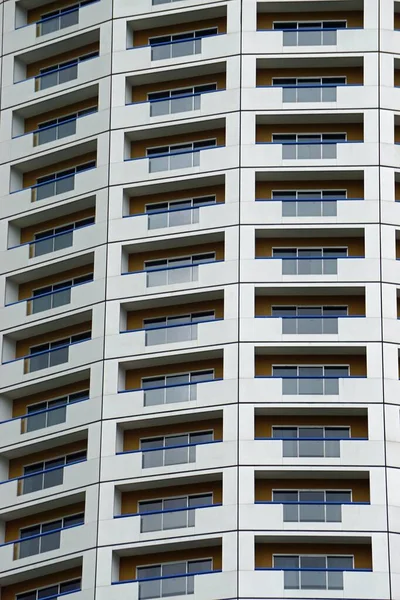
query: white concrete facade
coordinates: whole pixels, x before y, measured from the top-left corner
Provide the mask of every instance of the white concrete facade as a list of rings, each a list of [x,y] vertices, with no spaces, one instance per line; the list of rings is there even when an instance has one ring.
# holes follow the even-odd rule
[[[0,600],[37,600],[71,596],[71,600],[148,600],[155,598],[206,600],[303,599],[400,600],[400,2],[393,0],[98,0],[88,1],[0,0]],[[164,565],[177,562],[181,571],[169,571]],[[79,524],[67,525],[75,515],[83,515]],[[43,535],[45,523],[56,524]]]

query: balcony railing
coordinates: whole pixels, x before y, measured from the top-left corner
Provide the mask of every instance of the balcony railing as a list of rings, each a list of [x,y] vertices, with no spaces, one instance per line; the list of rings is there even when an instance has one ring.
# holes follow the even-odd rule
[[[71,289],[93,282],[91,281],[86,281],[81,283],[77,283],[73,285],[60,288],[55,291],[48,292],[7,304],[6,307],[27,302],[27,314],[34,314],[69,304],[71,301]]]
[[[28,433],[66,422],[68,406],[89,400],[89,396],[45,409],[30,412],[20,416],[0,421],[0,426],[9,423],[20,420],[21,422],[21,433]]]
[[[356,315],[324,316],[319,316],[258,316],[255,318],[272,319],[282,319],[282,334],[294,334],[298,335],[307,334],[338,334],[339,324],[339,319],[349,319],[366,318],[362,315]]]
[[[70,466],[86,462],[87,458],[84,458],[58,466],[48,468],[43,470],[13,478],[1,481],[0,482],[0,486],[11,482],[16,481],[18,485],[18,494],[21,495],[38,491],[63,484],[64,478],[64,469]]]
[[[209,571],[202,571],[198,572],[164,576],[112,582],[112,585],[118,585],[130,583],[139,583],[139,600],[145,600],[153,598],[159,598],[178,595],[186,595],[194,593],[194,582],[195,578],[201,575],[208,575],[223,572],[220,570],[213,570]]]
[[[211,378],[213,379],[204,380],[197,382],[191,382],[167,386],[158,386],[135,389],[123,390],[118,393],[126,393],[140,391],[144,391],[144,406],[153,406],[167,404],[172,404],[180,402],[184,402],[197,400],[197,386],[205,383],[221,381],[224,380],[221,378]]]
[[[317,376],[313,377],[303,376],[287,376],[283,377],[271,375],[273,376],[260,376],[258,377],[269,379],[282,379],[282,395],[339,395],[339,383],[340,379],[363,379],[366,377],[358,376],[347,376],[343,375],[337,376]]]
[[[362,198],[347,198],[340,197],[336,198],[323,198],[319,199],[315,198],[262,198],[256,198],[257,202],[282,202],[282,217],[326,217],[337,216],[337,206],[338,202],[360,201],[365,200]]]
[[[79,523],[41,533],[11,541],[0,545],[2,547],[10,545],[14,545],[16,553],[15,559],[21,559],[40,554],[54,550],[59,549],[61,544],[61,532],[66,530],[75,528],[81,525],[81,523]]]
[[[360,256],[338,256],[320,257],[282,257],[278,256],[274,257],[257,257],[257,260],[282,260],[282,275],[337,275],[338,260],[358,259],[366,257]]]
[[[350,87],[361,86],[358,84],[309,84],[294,85],[286,84],[281,86],[277,85],[271,86],[259,86],[257,87],[282,88],[282,102],[286,103],[319,102],[337,102],[337,87]]]
[[[96,168],[97,167],[87,167],[89,168],[77,172],[56,178],[47,182],[38,183],[28,188],[24,188],[11,192],[11,194],[20,192],[30,188],[31,191],[31,198],[32,202],[43,200],[51,197],[71,191],[75,189],[75,177]]]
[[[226,90],[219,89],[217,90],[213,90],[190,94],[175,95],[168,98],[162,98],[149,100],[142,102],[136,102],[130,103],[127,105],[148,104],[149,106],[150,117],[155,117],[167,115],[171,115],[183,112],[198,110],[201,108],[201,97],[206,94],[214,93]]]
[[[362,505],[370,505],[370,502],[330,502],[308,501],[255,501],[255,504],[276,505],[283,505],[283,522],[290,522],[306,523],[318,522],[335,523],[342,522],[342,505],[353,505],[357,506]]]
[[[215,322],[223,320],[219,318],[217,319],[213,319],[208,319],[195,322],[180,323],[175,325],[165,325],[153,327],[147,327],[143,329],[127,330],[120,332],[123,333],[130,333],[140,331],[145,333],[145,346],[164,344],[197,340],[198,338],[198,325],[204,323]]]
[[[165,285],[169,285],[193,282],[198,281],[198,270],[200,266],[208,264],[214,264],[224,262],[223,260],[213,260],[209,261],[205,261],[194,265],[186,265],[144,270],[135,272],[126,272],[121,275],[130,275],[140,273],[146,273],[146,287],[151,287]]]
[[[286,438],[272,437],[274,438],[257,437],[256,440],[260,440],[277,441],[282,442],[283,451],[282,456],[286,458],[340,458],[341,454],[341,443],[348,441],[367,441],[368,438],[349,438],[307,437],[298,438],[294,437]]]
[[[24,361],[24,372],[29,373],[66,363],[69,359],[69,351],[70,347],[89,341],[91,338],[61,345],[50,349],[27,355],[17,358],[5,361],[2,364],[4,365],[20,361]]]
[[[337,159],[337,148],[339,144],[358,144],[364,142],[361,140],[355,140],[349,141],[343,140],[333,141],[284,141],[262,142],[257,142],[257,145],[273,144],[282,146],[282,160],[295,160],[300,159],[304,160],[325,159]]]
[[[258,30],[265,32],[263,33],[281,31],[283,36],[283,46],[310,46],[333,45],[337,45],[337,31],[343,31],[361,30],[361,27],[343,28],[313,28],[308,28],[292,29]]]
[[[186,464],[196,462],[196,447],[201,446],[208,445],[217,443],[221,443],[221,440],[212,440],[210,441],[200,442],[182,445],[166,446],[129,451],[117,452],[117,455],[127,454],[142,453],[142,468],[149,468],[171,466],[179,464]]]
[[[155,211],[151,211],[144,213],[128,215],[124,215],[124,218],[142,217],[146,216],[149,230],[195,224],[199,223],[200,219],[200,209],[211,206],[214,207],[219,205],[215,202],[211,202],[196,206],[192,206],[183,208],[174,208],[166,210]]]
[[[150,44],[144,47],[148,47],[151,49],[151,61],[170,59],[173,58],[179,58],[202,53],[202,39],[214,38],[226,34],[221,34],[215,33],[215,34],[204,36],[194,37],[187,39],[175,40]],[[127,49],[134,50],[144,46],[132,46]]]
[[[141,533],[146,533],[156,531],[162,531],[180,528],[194,527],[196,519],[196,511],[201,509],[221,506],[223,505],[219,503],[205,505],[155,511],[147,511],[143,513],[138,513],[118,515],[113,518],[140,517],[141,524],[140,529]]]
[[[271,571],[284,571],[284,590],[344,590],[344,578],[343,574],[346,572],[372,572],[372,569],[352,568],[354,569],[334,568],[275,568],[256,568],[256,570]]]
[[[70,247],[73,245],[73,237],[74,231],[95,225],[91,222],[90,224],[81,226],[79,228],[75,228],[49,236],[44,237],[28,242],[8,247],[7,250],[11,250],[17,248],[25,246],[29,246],[29,257],[31,258],[40,256]]]

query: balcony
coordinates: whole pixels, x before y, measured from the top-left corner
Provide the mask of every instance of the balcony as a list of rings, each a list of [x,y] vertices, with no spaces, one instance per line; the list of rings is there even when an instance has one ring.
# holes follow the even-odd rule
[[[48,496],[50,487],[53,494],[66,492],[78,488],[84,488],[91,484],[95,483],[96,479],[94,469],[98,468],[98,459],[93,459],[89,461],[83,458],[59,466],[49,467],[42,471],[6,480],[0,482],[1,490],[0,508],[13,507],[26,502]],[[56,460],[47,462],[56,462]]]
[[[59,432],[68,428],[72,428],[82,426],[88,422],[88,414],[92,416],[98,414],[99,416],[98,398],[90,398],[82,394],[71,394],[76,397],[67,402],[65,397],[57,399],[53,401],[39,403],[30,408],[25,414],[1,421],[0,426],[1,437],[3,446],[18,444],[31,440],[44,435],[49,435],[55,432]],[[41,408],[42,405],[46,405],[46,408]]]
[[[231,465],[234,458],[232,443],[219,440],[210,440],[210,441],[179,444],[162,448],[155,448],[143,450],[126,451],[119,453],[114,457],[109,457],[102,461],[102,476],[107,479],[129,479],[143,476],[168,475],[172,473],[195,472],[207,469],[216,469]],[[181,439],[185,436],[177,436]]]
[[[195,348],[212,344],[218,345],[233,342],[236,336],[234,323],[233,319],[225,320],[221,318],[213,318],[208,320],[202,320],[198,322],[192,322],[133,330],[121,331],[120,336],[112,336],[107,345],[106,353],[109,358],[114,358],[130,355],[130,350],[134,345],[137,354],[155,353],[155,351],[168,352],[176,349]]]
[[[173,176],[219,171],[230,168],[233,164],[234,160],[234,153],[232,148],[229,149],[224,146],[211,145],[202,149],[185,149],[135,158],[130,159],[126,159],[122,165],[114,170],[113,178],[116,183],[131,182],[133,177],[133,181],[145,181],[152,179],[163,177],[170,177],[170,171]]]
[[[48,524],[44,524],[43,529],[48,530],[40,534],[28,536],[0,545],[0,558],[3,571],[25,567],[40,561],[58,558],[66,554],[82,552],[95,543],[96,533],[95,523],[78,523],[59,528],[50,529],[56,522]],[[71,524],[74,521],[70,519]]]
[[[11,53],[51,40],[55,40],[62,35],[78,32],[110,18],[109,6],[99,0],[84,0],[75,4],[71,4],[52,11],[46,11],[46,6],[36,7],[30,10],[23,10],[18,2],[15,15],[11,15],[11,6],[6,12],[5,21],[7,25],[4,38],[5,53]],[[15,26],[8,26],[9,21],[14,20]]]

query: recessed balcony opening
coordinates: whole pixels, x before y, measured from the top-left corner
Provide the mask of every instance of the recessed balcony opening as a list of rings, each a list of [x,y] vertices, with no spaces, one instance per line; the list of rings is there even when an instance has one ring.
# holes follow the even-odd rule
[[[400,201],[400,172],[395,172],[394,177],[394,184],[395,200],[396,202]]]
[[[75,237],[77,232],[95,224],[96,214],[96,196],[91,196],[42,211],[36,211],[32,214],[22,217],[10,220],[8,230],[8,250],[27,245],[29,258],[35,258],[42,256],[49,259],[51,254],[60,250],[73,247]]]
[[[87,460],[88,440],[88,430],[81,430],[71,434],[65,434],[57,438],[57,446],[54,445],[54,440],[46,440],[37,442],[29,446],[25,446],[3,453],[4,459],[8,460],[8,476],[6,484],[17,481],[17,495],[24,495],[56,487],[64,484],[68,469]]]
[[[158,359],[146,359],[135,362],[122,363],[120,369],[121,392],[138,392],[142,397],[143,407],[173,405],[177,404],[183,407],[182,403],[191,402],[195,405],[204,395],[219,394],[216,385],[224,378],[223,365],[223,350],[213,350],[204,352],[181,355],[172,355]],[[217,297],[214,302],[220,301]]]
[[[125,147],[126,151],[125,160],[146,160],[148,173],[165,172],[188,168],[201,167],[201,160],[204,152],[210,152],[225,146],[225,119],[214,119],[201,122],[185,123],[181,125],[161,127],[155,129],[130,132],[125,134]]]
[[[223,426],[222,411],[199,411],[193,420],[193,414],[187,413],[183,416],[171,417],[166,420],[138,421],[120,423],[117,429],[117,454],[122,455],[127,454],[139,454],[143,475],[146,474],[146,469],[162,468],[177,465],[188,465],[195,466],[198,459],[203,457],[204,449],[213,452],[216,444],[223,442]]]
[[[284,32],[283,44],[296,46],[307,45],[331,45],[336,43],[336,33],[338,29],[358,29],[363,27],[363,1],[359,0],[339,1],[341,2],[331,1],[316,5],[314,1],[296,2],[257,2],[257,30],[262,31],[278,30]]]
[[[133,274],[144,273],[146,280],[146,288],[200,281],[204,269],[208,269],[216,263],[224,261],[225,253],[225,244],[223,232],[213,234],[200,236],[188,236],[151,244],[138,244],[134,246],[124,246],[122,253],[122,274]]]
[[[400,2],[395,1],[394,4],[394,30],[400,30]]]
[[[307,346],[299,347],[271,347],[255,348],[255,377],[264,379],[266,385],[271,384],[280,386],[282,397],[289,396],[311,396],[324,398],[324,396],[335,396],[340,397],[344,392],[347,380],[352,379],[355,387],[357,379],[365,379],[367,375],[366,348],[353,346],[349,347],[327,347],[319,346],[314,349]]]
[[[79,345],[92,339],[92,310],[70,315],[69,317],[45,322],[38,325],[8,333],[3,339],[3,351],[2,364],[22,363],[22,373],[33,373],[45,369],[58,366],[69,362],[71,352]]]
[[[38,594],[43,594],[43,598],[57,596],[61,596],[76,592],[80,592],[82,588],[83,562],[82,557],[76,557],[53,563],[50,570],[47,564],[42,566],[37,565],[34,570],[27,570],[19,575],[17,582],[11,578],[9,582],[5,577],[5,583],[2,587],[2,593],[5,597],[14,598],[17,600],[24,600],[28,593],[34,594],[36,598]]]
[[[148,107],[148,117],[178,116],[185,117],[188,111],[201,111],[206,98],[216,98],[215,94],[226,89],[226,62],[201,65],[194,67],[181,68],[167,71],[161,71],[147,75],[133,76],[128,76],[126,80],[126,103],[135,105],[144,104]]]
[[[396,260],[399,260],[400,258],[400,230],[396,230],[395,233],[396,251]]]
[[[256,85],[260,88],[267,88],[270,93],[278,89],[283,103],[314,103],[335,102],[341,99],[342,88],[350,88],[363,85],[363,57],[343,57],[322,59],[314,57],[315,58],[281,59],[257,59]]]
[[[48,552],[62,549],[67,537],[80,536],[80,530],[75,528],[84,526],[85,516],[85,493],[80,493],[61,499],[58,505],[51,501],[31,507],[26,510],[16,518],[14,514],[9,520],[7,514],[3,523],[4,527],[4,544],[13,544],[13,561],[44,554],[39,559],[46,559]]]
[[[42,36],[63,30],[79,23],[80,9],[98,0],[81,0],[75,3],[70,0],[62,0],[57,3],[57,8],[54,8],[54,3],[50,1],[42,2],[41,1],[32,3],[25,0],[16,1],[15,16],[15,25],[16,29],[29,25],[36,25],[36,37],[39,38]]]
[[[201,58],[202,47],[206,38],[227,33],[227,5],[199,10],[182,11],[178,14],[166,14],[139,19],[127,22],[127,48],[136,48],[146,46],[151,46],[151,59],[156,66],[158,60],[183,57],[197,54],[201,56],[194,58]]]
[[[347,319],[355,319],[365,317],[365,287],[349,288],[334,286],[336,287],[312,288],[312,295],[309,288],[299,287],[270,288],[260,287],[255,289],[255,317],[261,319],[272,319],[281,321],[281,334],[306,335],[338,334],[341,327],[346,325]]]
[[[176,181],[164,183],[160,186],[149,186],[126,189],[124,193],[123,208],[123,216],[128,217],[144,217],[147,221],[147,230],[156,232],[160,229],[167,228],[173,231],[175,227],[193,225],[200,226],[212,211],[214,207],[225,203],[225,176],[217,176],[215,177],[203,177],[188,181]]]
[[[289,173],[275,172],[256,172],[255,193],[256,201],[271,202],[280,204],[282,217],[336,217],[346,201],[362,201],[364,197],[364,174],[360,171],[321,171],[293,171]]]
[[[10,428],[10,440],[13,435],[15,442],[25,441],[19,435],[32,434],[42,435],[53,430],[49,428],[67,423],[71,407],[89,399],[90,395],[90,370],[84,369],[55,379],[51,379],[25,387],[17,389],[2,396],[3,404],[2,418],[1,422],[3,429]]]
[[[255,570],[265,570],[267,574],[276,571],[283,572],[283,590],[346,590],[346,582],[349,572],[359,572],[361,577],[363,573],[372,571],[372,547],[371,538],[366,537],[357,539],[342,537],[340,541],[336,538],[325,538],[322,543],[320,538],[309,536],[300,541],[295,538],[286,538],[283,542],[258,535],[255,539]]]
[[[157,549],[157,553],[150,553],[147,547],[140,549],[130,549],[114,552],[115,577],[114,584],[126,584],[132,582],[137,582],[139,589],[139,598],[155,598],[193,594],[201,595],[200,591],[205,586],[212,586],[214,577],[222,571],[222,538],[202,540],[201,544],[193,542],[160,545]]]
[[[209,476],[174,478],[162,481],[158,480],[152,483],[130,484],[117,487],[115,497],[116,513],[113,518],[130,518],[135,517],[140,521],[139,528],[140,533],[149,533],[174,530],[188,529],[189,534],[194,528],[211,514],[203,510],[222,506],[222,496],[223,492],[222,479],[222,474],[214,474]]]
[[[341,148],[351,144],[355,147],[364,141],[363,122],[363,115],[351,114],[317,114],[277,115],[271,116],[259,114],[256,118],[256,144],[265,144],[272,145],[280,150],[282,160],[297,160],[340,159]]]
[[[368,473],[343,471],[334,473],[320,470],[309,473],[291,470],[290,476],[284,471],[255,471],[255,504],[263,506],[267,509],[275,507],[279,508],[279,513],[282,523],[305,523],[314,524],[325,523],[329,525],[343,522],[343,512],[346,519],[350,507],[356,511],[362,506],[368,506],[370,502],[370,485]],[[305,445],[308,440],[304,440]]]
[[[43,146],[43,150],[47,148],[46,144],[53,142],[75,135],[80,119],[97,112],[98,108],[98,85],[94,85],[38,103],[31,104],[13,112],[12,138],[32,136],[32,146]]]
[[[65,38],[49,46],[45,46],[17,55],[14,60],[14,83],[18,83],[28,79],[34,79],[34,92],[42,91],[78,79],[81,65],[88,60],[99,57],[100,41],[100,30],[96,29],[77,36]]]
[[[35,158],[12,166],[11,173],[10,189],[11,193],[18,193],[30,191],[30,202],[38,202],[49,199],[58,200],[57,196],[72,192],[77,188],[81,177],[96,167],[97,155],[97,141],[93,140],[74,146],[70,146],[56,152]]]
[[[7,306],[21,305],[24,315],[36,315],[40,318],[42,312],[70,305],[73,300],[73,296],[78,286],[91,283],[94,279],[94,253],[87,253],[65,261],[51,264],[35,269],[30,269],[18,275],[7,278],[6,283],[6,290]]]
[[[340,273],[340,267],[348,260],[363,259],[365,255],[364,238],[364,231],[357,229],[315,229],[303,230],[287,229],[283,231],[271,230],[255,230],[255,258],[264,261],[280,262],[281,271],[282,275],[335,275]],[[260,264],[260,268],[268,268],[269,263],[265,263],[265,267]]]
[[[280,452],[283,458],[339,458],[350,441],[362,442],[368,439],[368,411],[363,408],[330,408],[317,405],[313,408],[288,408],[282,407],[270,409],[264,408],[258,408],[255,412],[255,440],[262,441],[273,441],[280,446]]]
[[[181,295],[168,301],[156,300],[121,304],[121,310],[120,321],[121,333],[137,333],[141,340],[144,336],[144,346],[160,346],[161,351],[164,344],[198,341],[202,333],[203,324],[207,324],[206,330],[209,331],[210,324],[224,320],[224,295],[222,290],[209,293],[186,295]]]

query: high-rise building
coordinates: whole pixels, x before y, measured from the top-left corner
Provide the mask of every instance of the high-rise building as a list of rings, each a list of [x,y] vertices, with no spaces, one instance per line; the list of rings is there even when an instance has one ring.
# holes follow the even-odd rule
[[[400,600],[400,2],[389,0],[15,0],[4,0],[1,5],[0,184],[0,600],[149,600],[167,597],[171,600],[291,600],[295,599]]]

